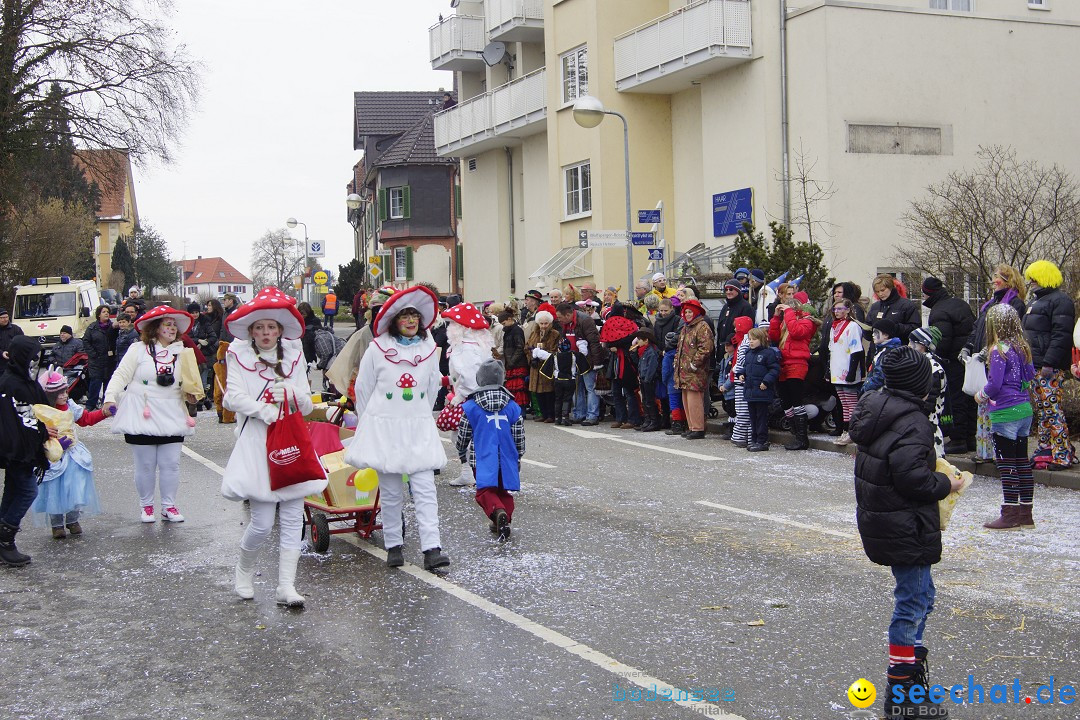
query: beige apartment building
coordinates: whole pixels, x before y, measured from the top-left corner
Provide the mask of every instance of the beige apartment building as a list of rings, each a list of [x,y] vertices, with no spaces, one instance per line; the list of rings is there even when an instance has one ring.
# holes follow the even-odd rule
[[[886,270],[905,233],[899,221],[909,202],[953,170],[974,166],[980,145],[1012,145],[1021,157],[1080,171],[1080,143],[1075,142],[1080,93],[1072,69],[1080,66],[1080,2],[1061,0],[642,0],[459,0],[454,13],[429,29],[432,67],[454,72],[459,103],[434,115],[437,153],[461,158],[463,265],[467,297],[493,300],[530,289],[593,280],[602,285],[627,285],[626,248],[580,248],[579,231],[625,230],[623,129],[619,118],[609,116],[593,130],[578,126],[571,111],[578,96],[589,94],[628,119],[633,230],[655,229],[637,222],[637,211],[662,207],[666,260],[688,251],[717,270],[734,238],[731,233],[746,212],[758,227],[789,218],[800,241],[797,188],[782,180],[795,172],[796,153],[814,164],[813,177],[836,191],[814,207],[814,217],[829,233],[815,232],[835,276],[868,285],[877,271]],[[646,248],[632,249],[634,278],[662,266],[649,261]]]

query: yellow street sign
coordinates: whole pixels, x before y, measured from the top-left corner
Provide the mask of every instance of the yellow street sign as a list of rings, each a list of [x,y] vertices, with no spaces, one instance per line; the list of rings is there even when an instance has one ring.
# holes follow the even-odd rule
[[[326,272],[322,271],[317,271],[314,276],[314,280],[315,284],[322,286],[327,284],[328,280],[328,276]]]
[[[377,256],[368,256],[368,265],[376,265],[380,264],[381,258]]]
[[[372,279],[377,281],[382,274],[381,268],[377,265],[371,265],[368,269],[368,274]]]

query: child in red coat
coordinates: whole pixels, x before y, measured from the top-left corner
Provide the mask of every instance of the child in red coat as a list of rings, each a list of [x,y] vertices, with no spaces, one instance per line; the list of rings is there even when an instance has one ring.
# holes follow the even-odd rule
[[[808,296],[803,292],[795,292],[794,287],[784,282],[778,289],[780,300],[770,321],[769,338],[781,351],[781,372],[777,390],[787,419],[794,435],[794,440],[784,446],[786,450],[804,450],[809,448],[808,427],[809,419],[804,408],[804,386],[810,355],[810,342],[821,322],[811,314]]]

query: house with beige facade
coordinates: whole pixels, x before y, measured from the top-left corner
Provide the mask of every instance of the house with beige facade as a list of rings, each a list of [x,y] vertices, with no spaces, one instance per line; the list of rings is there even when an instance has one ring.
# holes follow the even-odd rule
[[[96,211],[97,234],[94,240],[94,261],[99,288],[110,287],[112,253],[119,237],[131,237],[139,221],[132,167],[129,154],[125,149],[83,149],[76,152],[75,159],[88,181],[97,185],[99,192],[99,205]],[[114,288],[124,295],[125,288]]]
[[[867,287],[877,271],[896,271],[891,259],[905,235],[899,220],[910,202],[953,170],[974,167],[979,146],[1011,145],[1021,158],[1080,169],[1080,147],[1074,140],[1080,90],[1067,70],[1080,65],[1080,3],[1063,0],[876,0],[460,0],[455,12],[428,29],[432,67],[454,72],[458,104],[433,116],[436,152],[461,158],[463,272],[466,295],[477,300],[585,280],[624,287],[628,280],[626,247],[581,247],[580,232],[626,228],[623,126],[615,116],[588,130],[574,122],[573,103],[586,93],[627,119],[633,230],[658,230],[667,263],[688,253],[719,270],[743,218],[762,228],[772,219],[791,224],[799,241],[807,239],[795,183],[796,155],[813,166],[813,178],[835,190],[813,207],[816,235],[834,275]],[[641,277],[664,265],[648,260],[648,248],[632,248],[633,277]],[[637,223],[637,210],[663,208],[663,227]]]

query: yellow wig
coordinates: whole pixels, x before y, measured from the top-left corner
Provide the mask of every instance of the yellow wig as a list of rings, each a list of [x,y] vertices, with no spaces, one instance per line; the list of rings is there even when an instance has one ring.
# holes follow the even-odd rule
[[[1062,284],[1063,280],[1062,274],[1060,270],[1054,263],[1044,260],[1040,260],[1029,265],[1024,274],[1025,279],[1036,282],[1039,286],[1047,288],[1057,288]]]

